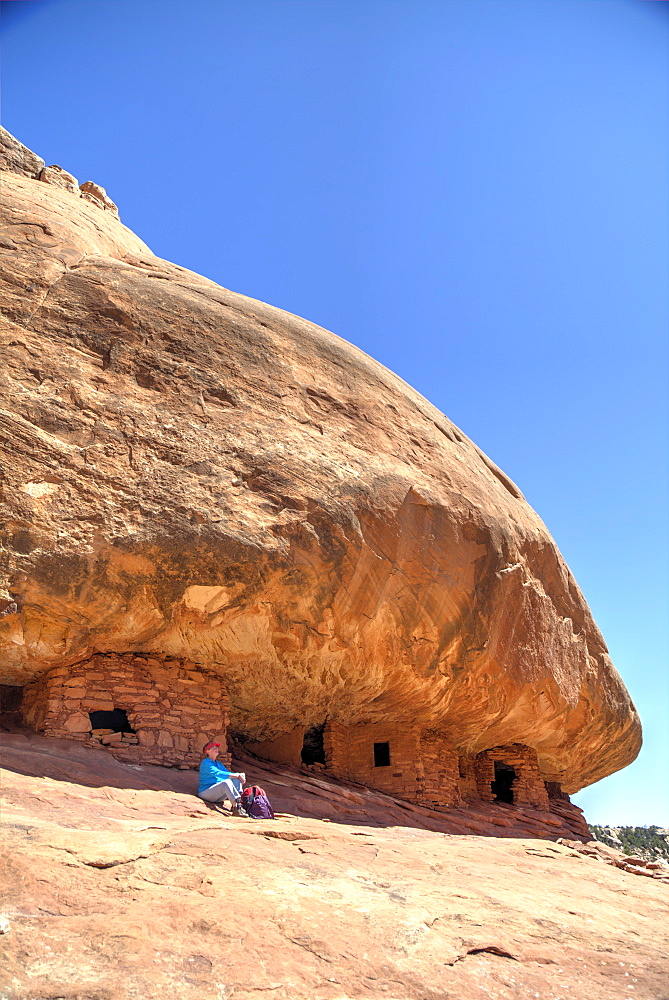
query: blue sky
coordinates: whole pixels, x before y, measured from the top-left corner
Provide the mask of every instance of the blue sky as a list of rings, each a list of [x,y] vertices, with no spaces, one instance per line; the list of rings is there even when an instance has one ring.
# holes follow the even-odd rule
[[[2,124],[47,160],[106,187],[126,222],[159,255],[332,329],[393,369],[447,414],[514,479],[546,522],[581,586],[644,722],[645,744],[637,763],[576,796],[591,822],[669,825],[669,685],[667,673],[667,183],[669,3],[638,0],[28,0],[3,0]]]

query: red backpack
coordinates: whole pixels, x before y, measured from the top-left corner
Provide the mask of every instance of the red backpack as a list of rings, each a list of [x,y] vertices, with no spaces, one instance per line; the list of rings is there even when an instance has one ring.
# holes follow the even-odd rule
[[[274,819],[274,813],[268,798],[264,790],[260,786],[252,785],[242,791],[241,802],[241,806],[251,818],[269,818]]]

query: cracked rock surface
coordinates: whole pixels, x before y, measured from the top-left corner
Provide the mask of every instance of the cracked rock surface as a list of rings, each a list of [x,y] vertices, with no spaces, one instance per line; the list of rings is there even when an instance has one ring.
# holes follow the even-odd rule
[[[603,863],[566,845],[533,839],[450,835],[398,823],[388,798],[376,794],[373,815],[341,815],[342,798],[330,797],[330,816],[317,819],[299,814],[314,779],[303,777],[296,794],[290,775],[257,771],[249,779],[265,782],[280,816],[275,822],[237,819],[212,811],[192,795],[195,773],[120,764],[101,751],[86,751],[68,742],[2,735],[8,766],[2,773],[4,866],[0,920],[0,994],[10,1000],[97,1000],[255,1000],[266,995],[281,1000],[509,1000],[613,1000],[620,997],[660,1000],[669,996],[669,885]]]
[[[0,410],[2,565],[0,612],[0,683],[19,685],[52,666],[73,663],[99,650],[154,652],[188,657],[227,678],[232,710],[231,728],[253,739],[273,739],[300,725],[412,720],[439,731],[465,754],[512,742],[536,748],[543,777],[572,792],[631,762],[641,745],[638,717],[582,596],[546,528],[513,483],[458,428],[402,380],[342,339],[304,320],[233,292],[157,257],[121,223],[102,188],[84,185],[5,138],[0,249],[1,348]]]

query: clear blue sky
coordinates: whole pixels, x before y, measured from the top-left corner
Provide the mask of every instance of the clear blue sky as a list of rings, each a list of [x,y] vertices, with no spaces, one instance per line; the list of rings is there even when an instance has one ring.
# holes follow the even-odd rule
[[[105,185],[129,225],[156,253],[240,291],[311,319],[350,340],[401,375],[456,422],[514,479],[546,522],[579,582],[644,721],[646,743],[637,763],[577,796],[591,822],[669,825],[669,687],[667,675],[667,180],[669,3],[638,0],[13,0],[3,0],[3,124],[49,162]]]

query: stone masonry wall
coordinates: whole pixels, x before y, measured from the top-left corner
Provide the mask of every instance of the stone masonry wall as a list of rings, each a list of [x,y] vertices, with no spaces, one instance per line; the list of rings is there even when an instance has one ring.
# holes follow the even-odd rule
[[[94,655],[91,659],[71,666],[53,669],[24,688],[21,715],[27,724],[46,735],[75,740],[99,746],[101,741],[114,755],[131,762],[189,766],[198,763],[202,756],[202,747],[208,740],[217,740],[225,748],[229,709],[227,693],[222,680],[189,661],[173,658],[110,653]],[[98,739],[93,738],[89,712],[124,709],[135,736],[103,735]],[[226,764],[231,758],[224,751],[219,759]]]
[[[418,728],[388,723],[348,726],[347,727],[329,721],[324,730],[324,744],[327,772],[339,777],[354,781],[390,794],[416,801],[419,795],[419,782],[422,778]],[[374,767],[374,743],[390,743],[390,766]]]
[[[328,721],[325,726],[323,736],[323,741],[326,771],[333,776],[351,780],[349,776],[347,735],[349,728],[333,721]]]
[[[443,810],[460,803],[461,799],[458,786],[459,772],[457,751],[445,739],[440,733],[425,731],[421,734],[419,746],[419,756],[422,778],[418,785],[418,798],[421,803],[433,809]]]
[[[485,801],[494,801],[495,797],[490,785],[495,779],[494,762],[501,762],[514,768],[516,776],[512,786],[514,805],[531,806],[535,808],[548,811],[549,807],[548,796],[543,780],[540,775],[536,752],[528,746],[520,744],[513,744],[497,747],[479,753],[475,760],[476,779],[479,796]]]
[[[476,774],[476,763],[474,757],[464,756],[460,756],[458,766],[459,773],[458,784],[458,788],[460,799],[465,802],[480,798],[478,790]]]

